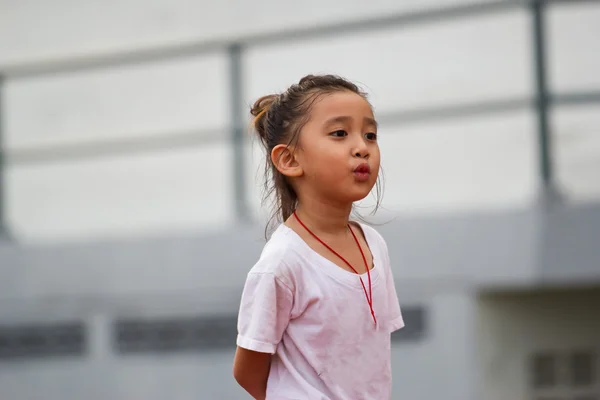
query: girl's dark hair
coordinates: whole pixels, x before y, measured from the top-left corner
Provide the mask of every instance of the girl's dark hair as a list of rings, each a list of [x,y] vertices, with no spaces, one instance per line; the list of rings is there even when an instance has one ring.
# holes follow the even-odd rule
[[[292,215],[297,205],[297,195],[285,176],[278,171],[271,159],[270,154],[274,147],[280,144],[295,144],[302,128],[308,121],[312,105],[323,95],[343,91],[347,91],[360,95],[366,99],[367,95],[353,83],[341,77],[333,75],[306,75],[298,83],[291,86],[284,92],[280,94],[272,94],[261,97],[255,102],[251,109],[251,113],[254,117],[253,126],[266,152],[264,191],[263,203],[267,202],[274,194],[274,204],[273,211],[266,229],[268,233],[271,225],[281,219],[282,223]],[[378,181],[377,188],[377,206],[379,206],[381,191]]]

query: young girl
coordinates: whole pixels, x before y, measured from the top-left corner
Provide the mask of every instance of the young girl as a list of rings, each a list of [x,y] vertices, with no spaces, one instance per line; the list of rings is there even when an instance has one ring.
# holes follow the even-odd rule
[[[354,203],[366,197],[376,184],[380,165],[380,153],[377,140],[377,126],[371,106],[357,86],[339,77],[308,75],[283,93],[265,96],[256,101],[251,112],[254,117],[254,127],[267,151],[267,186],[275,195],[282,223],[273,233],[258,261],[248,274],[239,310],[237,348],[233,370],[235,379],[254,399],[293,400],[357,400],[364,399],[383,400],[391,398],[390,334],[404,325],[394,285],[386,242],[372,227],[348,221]]]

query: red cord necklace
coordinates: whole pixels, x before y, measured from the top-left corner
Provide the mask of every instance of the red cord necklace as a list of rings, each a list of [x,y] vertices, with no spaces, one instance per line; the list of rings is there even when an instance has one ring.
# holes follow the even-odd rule
[[[369,308],[375,324],[377,324],[377,322],[373,306],[372,286],[370,273],[370,269],[368,265],[367,261],[362,248],[359,242],[350,225],[348,227],[359,249],[365,265],[367,272],[369,288],[369,292],[368,293],[362,278],[355,268],[343,257],[329,246],[308,228],[300,219],[294,210],[294,215],[296,219],[305,230],[324,246],[339,258],[346,264],[351,268],[354,273],[358,275],[364,291]]]

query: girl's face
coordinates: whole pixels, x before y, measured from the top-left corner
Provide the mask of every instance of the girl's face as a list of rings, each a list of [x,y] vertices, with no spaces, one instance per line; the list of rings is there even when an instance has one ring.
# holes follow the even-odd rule
[[[312,106],[309,120],[301,130],[295,153],[295,157],[302,172],[296,181],[297,188],[300,196],[305,193],[312,196],[321,195],[331,200],[342,203],[349,203],[363,199],[369,194],[376,182],[380,166],[380,152],[377,140],[377,125],[370,104],[360,95],[347,91],[342,91],[320,96]]]

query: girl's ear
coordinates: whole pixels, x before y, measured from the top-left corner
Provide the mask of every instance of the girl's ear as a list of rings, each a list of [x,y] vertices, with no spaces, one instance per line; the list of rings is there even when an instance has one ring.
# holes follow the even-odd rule
[[[287,145],[283,144],[278,144],[280,145],[275,146],[271,152],[271,159],[273,163],[277,170],[285,176],[290,177],[298,177],[303,174],[303,170],[296,158],[294,150],[292,146]]]

